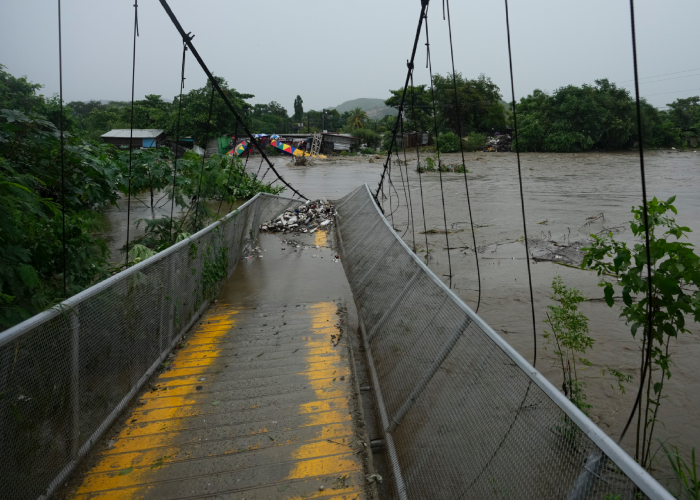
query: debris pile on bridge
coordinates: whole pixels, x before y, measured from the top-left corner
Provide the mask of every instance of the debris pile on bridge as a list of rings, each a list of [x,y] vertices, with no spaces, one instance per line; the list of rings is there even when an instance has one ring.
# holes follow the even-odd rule
[[[288,210],[276,218],[263,224],[260,228],[264,231],[279,233],[311,233],[328,230],[333,223],[333,217],[336,215],[335,208],[331,203],[324,199],[309,200],[295,209]]]

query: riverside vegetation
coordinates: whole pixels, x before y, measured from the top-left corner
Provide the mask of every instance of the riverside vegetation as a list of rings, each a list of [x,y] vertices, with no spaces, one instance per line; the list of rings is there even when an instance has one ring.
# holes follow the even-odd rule
[[[537,89],[517,103],[515,108],[518,115],[518,142],[513,142],[513,151],[518,143],[521,151],[550,152],[610,151],[634,148],[640,142],[637,128],[635,101],[629,90],[619,87],[605,78],[590,84],[564,86],[550,93]],[[460,134],[466,151],[482,150],[486,136],[512,129],[512,103],[504,102],[499,88],[484,74],[470,80],[459,73],[455,74],[456,92],[451,73],[444,75],[434,74],[435,106],[428,85],[409,86],[406,99],[404,131],[429,131],[434,135],[436,122],[438,136],[436,144],[440,152],[459,151],[459,142],[447,134]],[[642,126],[645,146],[651,148],[696,147],[700,141],[700,96],[677,99],[668,105],[669,110],[661,111],[642,99]],[[392,96],[384,103],[398,109],[404,89],[390,91]],[[385,128],[389,129],[396,117],[385,117]],[[388,148],[386,137],[384,149]]]
[[[669,349],[672,340],[682,333],[690,333],[686,325],[687,319],[700,322],[700,258],[695,254],[693,245],[682,240],[691,229],[678,225],[670,214],[677,214],[674,196],[666,201],[650,200],[647,210],[651,267],[651,293],[648,297],[649,275],[647,271],[647,253],[644,237],[646,226],[643,206],[633,207],[632,234],[641,241],[630,248],[625,242],[617,241],[611,232],[606,235],[591,235],[592,243],[585,248],[581,267],[597,271],[598,275],[613,277],[601,281],[607,306],[614,307],[616,286],[621,288],[622,307],[620,316],[626,319],[633,337],[639,341],[640,369],[637,397],[629,418],[636,423],[634,458],[643,468],[650,469],[658,449],[662,449],[679,484],[678,498],[700,499],[700,487],[694,446],[688,463],[682,458],[677,446],[668,446],[660,440],[655,453],[651,448],[656,439],[654,431],[657,424],[663,425],[658,415],[663,401],[664,382],[671,377],[672,358]],[[578,310],[577,304],[587,300],[577,289],[566,286],[557,276],[552,283],[554,305],[550,305],[546,322],[552,331],[545,331],[545,338],[554,344],[563,374],[562,390],[572,403],[585,413],[591,406],[586,400],[585,381],[579,378],[579,371],[593,365],[583,355],[593,347],[594,341],[588,334],[588,318]],[[602,374],[611,376],[616,386],[624,393],[626,383],[632,382],[633,377],[607,365]]]
[[[117,271],[109,261],[122,259],[111,255],[101,234],[104,224],[101,209],[108,205],[125,204],[129,181],[129,154],[94,140],[94,132],[68,106],[64,107],[65,150],[62,168],[59,129],[60,103],[57,97],[48,98],[36,93],[42,86],[13,76],[0,67],[0,330],[10,327],[66,298],[63,292],[63,206],[65,206],[65,263],[66,296],[72,296]],[[213,200],[225,204],[224,214],[234,199],[250,197],[258,192],[280,193],[281,188],[270,186],[244,171],[240,160],[214,156],[202,164],[202,157],[190,152],[177,159],[177,178],[173,181],[174,155],[168,148],[134,151],[131,172],[131,197],[146,193],[151,209],[158,203],[157,194],[183,208],[186,213],[180,220],[172,221],[168,218],[141,220],[132,223],[146,225],[146,232],[130,250],[130,258],[138,261],[197,231],[212,221],[215,215],[200,201]],[[163,111],[147,96],[146,103],[134,108],[141,122],[137,126],[151,126],[150,118]],[[194,132],[206,129],[205,117],[190,109],[184,116],[190,116],[187,126]],[[188,106],[198,107],[203,91],[194,94]],[[101,114],[95,112],[88,121]],[[203,170],[200,193],[200,175]]]

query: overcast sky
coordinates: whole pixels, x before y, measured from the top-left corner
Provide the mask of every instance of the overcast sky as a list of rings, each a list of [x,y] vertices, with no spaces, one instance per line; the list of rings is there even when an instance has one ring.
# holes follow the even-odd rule
[[[169,0],[184,29],[197,35],[193,42],[212,72],[225,78],[237,91],[255,94],[252,104],[278,101],[291,112],[296,94],[302,95],[305,109],[319,109],[362,97],[388,98],[388,89],[402,87],[420,10],[420,0],[318,0],[247,2],[231,0]],[[604,77],[632,89],[632,70],[629,4],[628,0],[510,0],[510,9],[516,93],[517,99],[539,88],[549,92],[562,85],[590,83]],[[130,100],[134,0],[62,0],[64,100]],[[661,107],[679,97],[700,94],[700,28],[700,0],[636,0],[639,65],[642,95],[655,105]],[[44,94],[58,92],[57,2],[44,0],[0,1],[0,61],[11,73],[45,85]],[[471,78],[484,73],[498,85],[506,101],[510,99],[507,44],[503,1],[451,1],[451,8],[456,70]],[[136,98],[158,93],[168,100],[178,93],[181,51],[179,35],[157,0],[139,1],[140,36],[137,40]],[[432,0],[429,15],[433,72],[445,74],[450,68],[447,22],[442,20],[442,1]],[[186,90],[204,85],[206,77],[193,58],[188,55]],[[417,57],[416,83],[429,83],[423,34]]]

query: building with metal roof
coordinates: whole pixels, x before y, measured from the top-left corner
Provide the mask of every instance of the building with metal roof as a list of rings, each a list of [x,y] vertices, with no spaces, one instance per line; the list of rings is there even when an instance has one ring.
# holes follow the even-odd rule
[[[131,129],[114,129],[100,136],[105,143],[111,144],[121,149],[128,149],[130,145],[130,138],[133,138],[131,144],[131,149],[140,148],[149,148],[162,146],[165,141],[165,131],[160,129],[133,129],[133,134]]]

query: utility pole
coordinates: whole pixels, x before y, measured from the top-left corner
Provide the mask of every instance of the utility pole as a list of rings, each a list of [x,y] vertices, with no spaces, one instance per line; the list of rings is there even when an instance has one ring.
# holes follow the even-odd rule
[[[325,130],[325,119],[326,111],[324,108],[322,111],[322,128],[321,132],[323,133]]]
[[[310,125],[309,114],[307,111],[307,134],[310,133]]]

